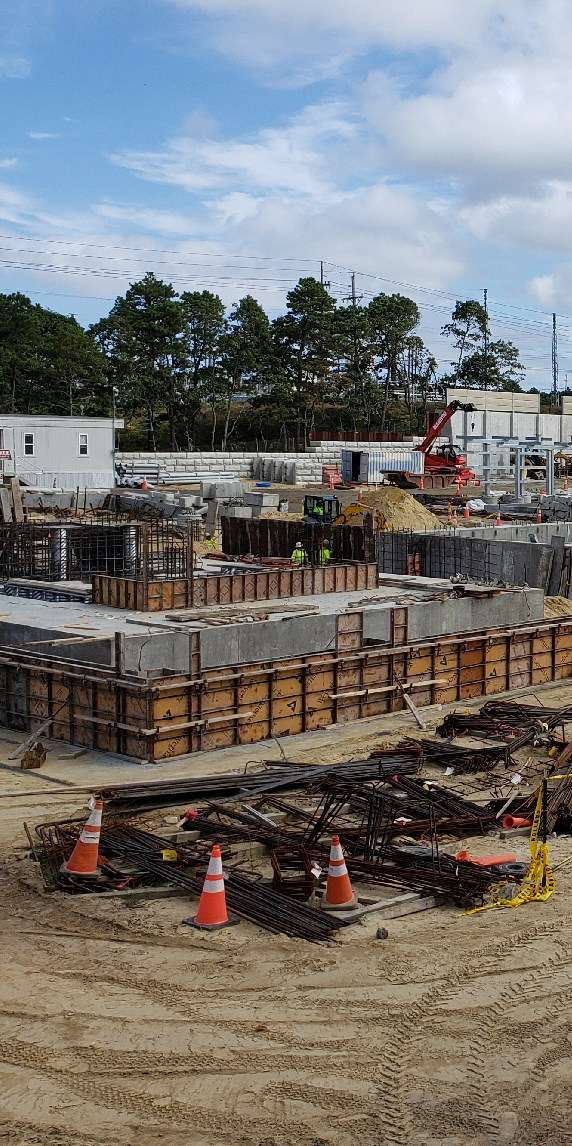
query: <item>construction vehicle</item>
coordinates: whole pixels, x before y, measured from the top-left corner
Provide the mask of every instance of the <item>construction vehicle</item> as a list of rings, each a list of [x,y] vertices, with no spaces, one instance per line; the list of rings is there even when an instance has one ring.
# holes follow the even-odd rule
[[[304,499],[304,507],[303,522],[310,524],[315,524],[317,523],[331,525],[340,523],[336,520],[340,514],[340,503],[338,498],[331,494],[329,495],[306,495]]]
[[[359,484],[372,484],[376,482],[386,480],[403,488],[419,488],[422,482],[425,488],[443,488],[458,483],[462,485],[476,477],[468,468],[466,456],[462,454],[452,445],[447,444],[433,449],[433,445],[452,416],[457,411],[472,412],[476,408],[471,404],[454,401],[443,410],[430,429],[425,439],[419,446],[409,449],[389,445],[366,451],[342,451],[342,474],[344,481]]]
[[[442,445],[432,450],[433,444],[456,411],[473,412],[477,408],[472,404],[452,401],[441,413],[433,424],[424,440],[416,449],[425,455],[423,483],[427,488],[443,488],[458,482],[462,484],[474,479],[475,475],[467,466],[467,458],[452,445]],[[410,485],[419,487],[420,479],[416,476],[411,475]]]
[[[364,525],[364,514],[372,515],[374,528],[387,531],[389,527],[382,512],[369,506],[363,501],[354,502],[342,509],[338,498],[332,495],[306,495],[304,499],[304,512],[303,521],[308,524],[345,525],[343,524]]]

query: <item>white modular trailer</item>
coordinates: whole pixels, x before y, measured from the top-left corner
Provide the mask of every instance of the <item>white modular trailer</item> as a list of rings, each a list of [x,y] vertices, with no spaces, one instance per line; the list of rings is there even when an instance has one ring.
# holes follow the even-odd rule
[[[372,484],[382,481],[386,474],[395,473],[409,473],[421,476],[424,472],[424,455],[419,450],[389,446],[379,449],[365,451],[351,450],[342,450],[342,477],[344,482],[353,483]]]
[[[32,487],[59,487],[67,489],[115,486],[113,433],[124,426],[123,419],[30,415],[0,415],[0,471],[7,477],[16,476]]]

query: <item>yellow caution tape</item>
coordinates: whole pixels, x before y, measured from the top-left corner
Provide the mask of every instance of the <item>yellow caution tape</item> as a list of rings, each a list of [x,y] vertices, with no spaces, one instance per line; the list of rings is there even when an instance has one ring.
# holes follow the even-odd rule
[[[542,788],[541,788],[535,809],[530,836],[530,848],[531,860],[517,895],[511,899],[504,898],[500,893],[500,884],[492,884],[489,889],[494,901],[482,907],[474,908],[462,913],[464,915],[472,914],[495,907],[517,907],[525,903],[537,900],[547,900],[555,889],[555,882],[553,872],[549,860],[548,846],[544,843],[538,845],[538,834],[542,812]]]

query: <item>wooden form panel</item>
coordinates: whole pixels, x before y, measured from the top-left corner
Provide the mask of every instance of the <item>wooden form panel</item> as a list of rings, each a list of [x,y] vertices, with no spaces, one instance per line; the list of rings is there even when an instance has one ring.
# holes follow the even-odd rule
[[[94,668],[29,657],[4,648],[0,650],[0,722],[29,732],[51,714],[55,718],[50,734],[57,739],[146,759],[163,759],[197,751],[292,734],[402,709],[405,704],[396,680],[402,682],[419,707],[439,703],[460,702],[513,689],[572,678],[572,619],[553,621],[402,646],[353,648],[361,619],[357,612],[340,617],[339,648],[333,652],[227,670],[200,672],[198,645],[192,652],[194,675],[136,681]]]
[[[356,563],[323,567],[315,566],[272,569],[261,572],[195,578],[193,588],[194,607],[234,604],[337,592],[345,592],[377,587],[377,565],[373,563]],[[189,583],[186,579],[150,581],[147,585],[144,581],[94,574],[92,581],[93,602],[111,607],[145,611],[161,611],[166,609],[185,608],[190,605]]]

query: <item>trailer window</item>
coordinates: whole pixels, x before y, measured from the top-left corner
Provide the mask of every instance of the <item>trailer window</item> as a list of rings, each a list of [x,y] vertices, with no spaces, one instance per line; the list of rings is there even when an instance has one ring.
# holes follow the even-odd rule
[[[35,451],[34,450],[34,433],[24,433],[24,456],[33,456]]]
[[[88,456],[88,433],[79,433],[79,456]]]

